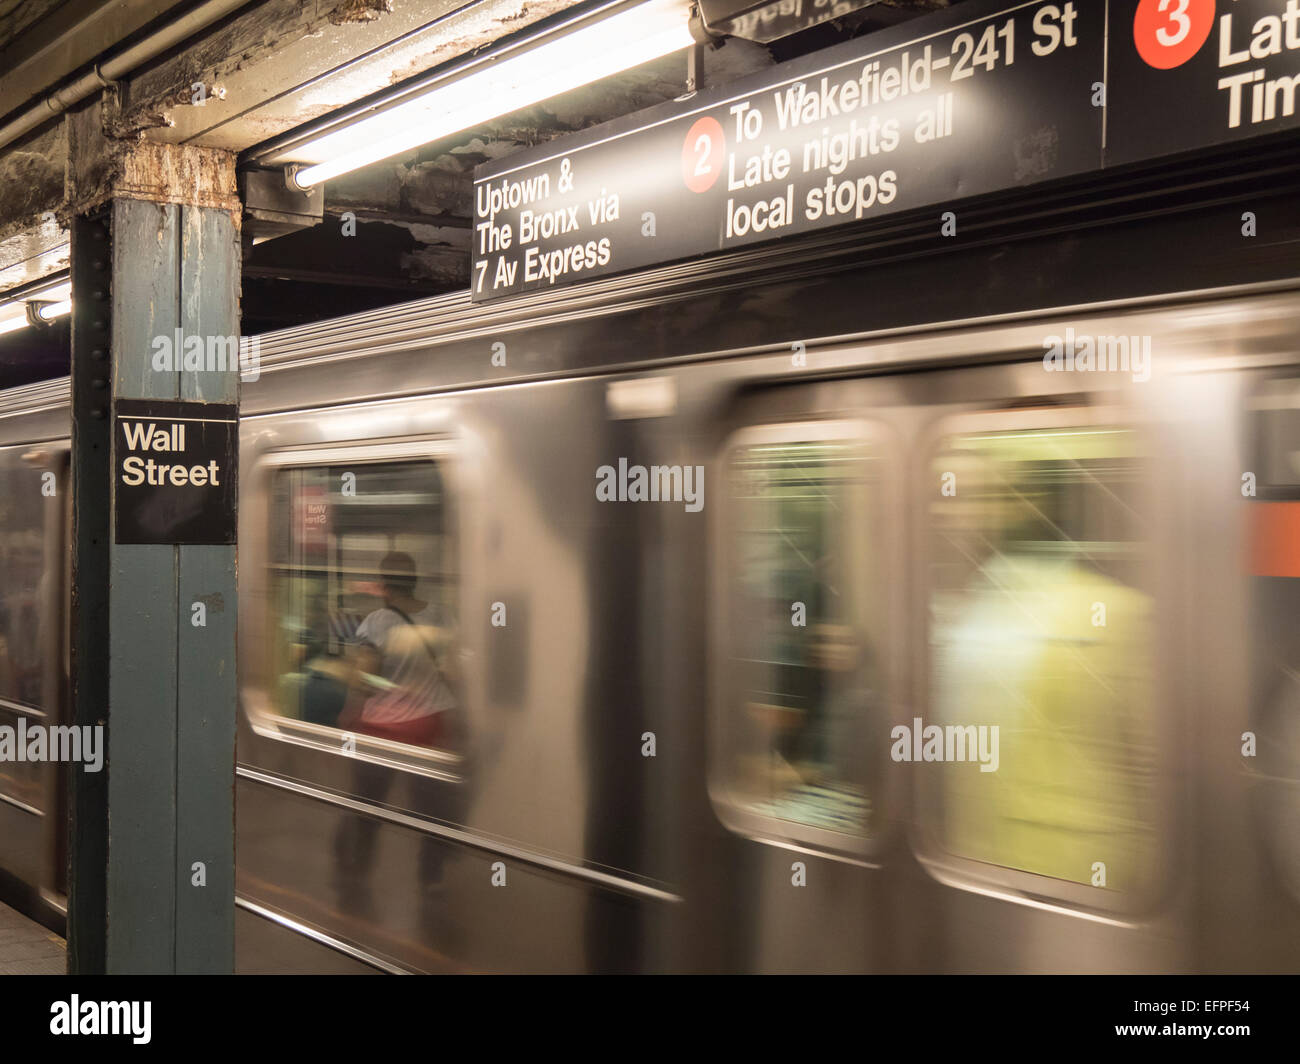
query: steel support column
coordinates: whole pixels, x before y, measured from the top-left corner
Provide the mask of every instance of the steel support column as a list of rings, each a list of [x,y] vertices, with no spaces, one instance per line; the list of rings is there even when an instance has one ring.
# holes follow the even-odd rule
[[[230,972],[233,968],[236,548],[232,545],[120,544],[115,539],[115,451],[125,445],[113,428],[113,405],[126,398],[238,403],[239,369],[159,367],[158,352],[194,336],[210,351],[210,339],[238,336],[239,242],[237,215],[228,206],[196,202],[191,190],[181,190],[171,203],[116,197],[74,222],[72,233],[74,322],[72,348],[74,521],[73,714],[75,724],[107,727],[107,769],[96,777],[73,765],[68,935],[71,972]]]

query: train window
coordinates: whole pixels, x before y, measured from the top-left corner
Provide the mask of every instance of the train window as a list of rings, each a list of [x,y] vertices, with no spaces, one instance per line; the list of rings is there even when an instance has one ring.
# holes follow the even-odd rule
[[[810,424],[766,427],[740,433],[729,453],[726,617],[721,635],[728,650],[723,716],[715,722],[715,796],[725,801],[724,817],[740,828],[854,850],[875,831],[873,740],[882,709],[889,617],[880,452],[857,425]]]
[[[275,624],[270,649],[275,686],[271,700],[275,712],[284,717],[409,747],[448,750],[458,746],[459,683],[454,671],[457,615],[455,546],[441,461],[419,460],[280,468],[273,478],[269,592]]]
[[[41,708],[42,654],[46,632],[47,573],[44,564],[44,531],[45,509],[42,505],[42,468],[24,462],[16,449],[0,455],[0,542],[0,698],[22,706]]]
[[[1137,432],[1121,425],[1034,427],[1034,415],[1019,413],[984,417],[988,429],[950,434],[942,442],[931,473],[941,492],[931,504],[930,714],[945,738],[943,750],[933,750],[939,787],[937,831],[943,850],[963,858],[1060,880],[1125,892],[1148,884],[1158,858],[1155,717],[1150,637],[1152,602],[1143,589],[1142,445]],[[948,733],[963,736],[967,756],[949,756]]]
[[[23,718],[38,718],[46,703],[43,691],[44,651],[53,635],[49,625],[49,580],[58,578],[46,570],[44,548],[46,509],[43,505],[42,480],[45,466],[25,460],[22,448],[0,449],[0,679],[0,725],[14,727]],[[30,809],[44,808],[41,764],[37,762],[0,761],[0,794]]]

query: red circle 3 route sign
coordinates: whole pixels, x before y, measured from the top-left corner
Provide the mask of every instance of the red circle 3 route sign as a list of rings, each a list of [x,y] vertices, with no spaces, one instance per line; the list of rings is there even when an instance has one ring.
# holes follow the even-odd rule
[[[1134,40],[1139,55],[1150,66],[1157,69],[1170,69],[1180,66],[1194,56],[1207,39],[1213,27],[1215,15],[1215,0],[1141,0],[1134,21]]]

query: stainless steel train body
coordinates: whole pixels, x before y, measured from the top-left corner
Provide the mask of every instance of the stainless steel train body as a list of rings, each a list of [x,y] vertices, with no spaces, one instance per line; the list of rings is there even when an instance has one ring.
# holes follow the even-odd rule
[[[990,207],[988,235],[950,250],[920,222],[884,233],[840,235],[475,307],[461,294],[262,336],[260,379],[242,392],[238,785],[238,957],[241,970],[582,971],[1277,971],[1300,965],[1300,735],[1289,693],[1300,666],[1300,580],[1256,570],[1255,508],[1292,500],[1300,469],[1272,472],[1300,413],[1300,285],[1295,205],[1238,173],[1231,187],[1277,211],[1272,241],[1231,241],[1241,203],[1205,197],[1169,210],[1172,184],[1148,185],[1103,217],[1061,193],[1052,225],[1015,229]],[[1132,885],[1106,890],[1087,871],[1063,879],[956,846],[938,767],[883,756],[895,728],[939,717],[936,538],[951,441],[1118,428],[1140,440],[1141,457],[1116,472],[1137,530],[1091,540],[1119,542],[1149,606],[1141,722],[1151,754]],[[849,502],[816,510],[837,531],[835,594],[872,653],[873,687],[835,753],[871,804],[856,829],[737,795],[741,775],[774,771],[744,754],[756,718],[738,648],[755,625],[744,586],[755,560],[744,505],[746,461],[795,445],[855,456],[834,487]],[[447,748],[414,748],[283,713],[296,572],[346,570],[345,550],[420,542],[391,524],[406,505],[436,524],[438,594],[455,617],[451,648],[463,735]],[[19,389],[0,397],[0,467],[7,480],[5,581],[30,590],[40,656],[23,692],[0,691],[0,722],[63,714],[67,687],[67,381]],[[64,885],[59,771],[5,764],[0,795],[0,867],[56,908]],[[1047,337],[1149,337],[1151,374],[1044,370]],[[655,502],[601,500],[600,468],[703,467],[698,508],[680,494]],[[327,523],[334,562],[294,554]],[[39,473],[53,471],[61,490],[42,497]],[[436,472],[434,480],[384,480],[413,469]],[[363,487],[355,499],[336,488],[346,473]],[[1257,474],[1260,495],[1243,495],[1244,474]],[[366,512],[366,484],[388,495]]]

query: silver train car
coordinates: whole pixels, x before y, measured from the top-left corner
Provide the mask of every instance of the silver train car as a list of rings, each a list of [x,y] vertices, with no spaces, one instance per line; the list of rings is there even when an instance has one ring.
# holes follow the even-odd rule
[[[240,971],[541,972],[1275,972],[1300,968],[1300,230],[1291,157],[1206,177],[1192,168],[1083,199],[1066,188],[1041,201],[1032,220],[998,203],[962,218],[979,236],[950,248],[922,220],[810,239],[481,306],[454,294],[259,337],[261,379],[242,388],[236,954]],[[69,582],[68,381],[0,393],[0,724],[67,714]],[[0,883],[55,925],[66,886],[65,785],[56,766],[0,764]],[[446,696],[436,729],[365,727],[412,717],[401,677],[357,695],[352,647],[392,598],[422,619],[404,653],[434,663]],[[1235,237],[1246,197],[1273,236]]]

